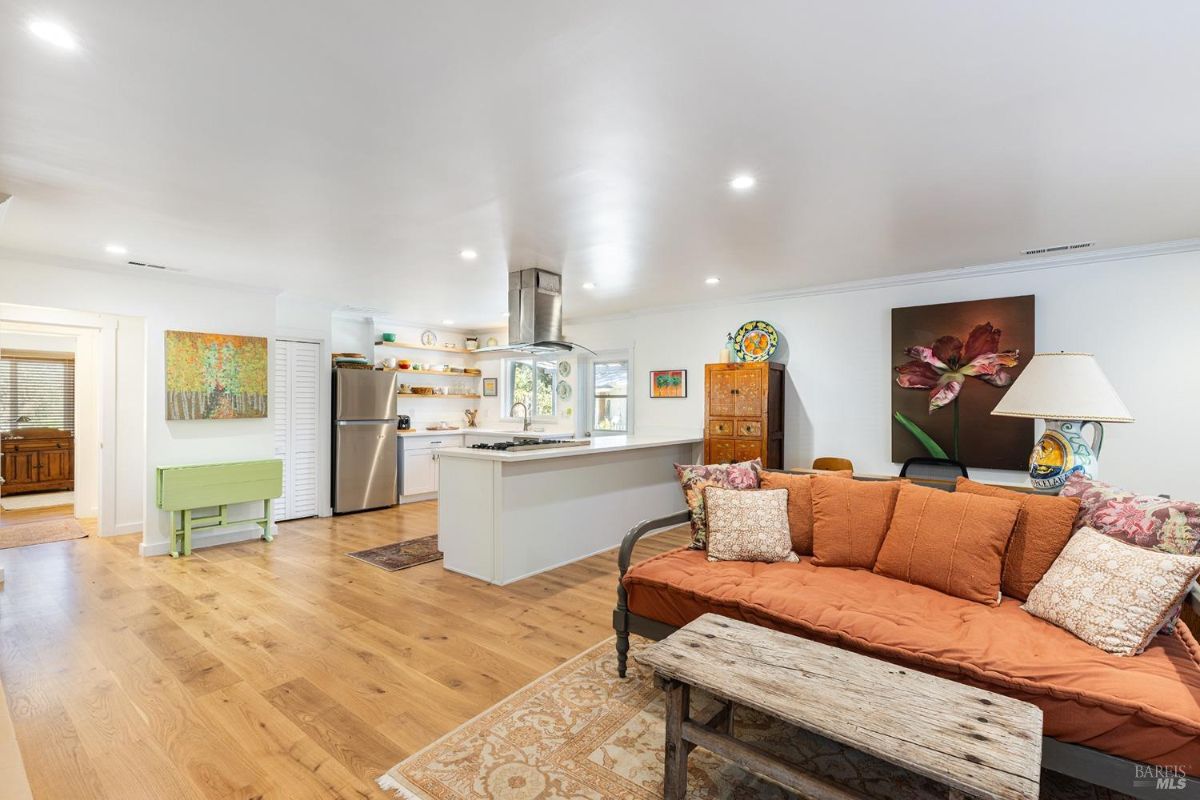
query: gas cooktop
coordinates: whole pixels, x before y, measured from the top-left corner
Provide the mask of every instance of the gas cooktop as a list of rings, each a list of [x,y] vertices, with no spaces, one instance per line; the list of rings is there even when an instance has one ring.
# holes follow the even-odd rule
[[[590,440],[532,439],[523,439],[519,441],[513,441],[489,443],[481,443],[470,445],[471,449],[524,452],[525,451],[586,446],[590,445]]]

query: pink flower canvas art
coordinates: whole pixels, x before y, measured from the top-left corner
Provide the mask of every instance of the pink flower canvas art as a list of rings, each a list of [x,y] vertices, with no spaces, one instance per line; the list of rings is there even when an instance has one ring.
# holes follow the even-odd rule
[[[990,416],[991,412],[1033,352],[1034,296],[1026,296],[892,309],[893,374],[893,461],[900,462],[915,456],[949,457],[968,466],[1025,470],[1033,440],[1033,421]]]

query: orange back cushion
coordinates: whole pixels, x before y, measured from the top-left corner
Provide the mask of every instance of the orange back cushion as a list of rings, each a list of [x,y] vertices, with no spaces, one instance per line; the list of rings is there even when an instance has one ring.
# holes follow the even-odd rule
[[[760,486],[765,489],[784,489],[788,490],[787,512],[792,549],[796,553],[802,555],[811,555],[813,551],[813,508],[811,482],[815,476],[810,474],[794,474],[764,471],[760,475]],[[849,469],[827,473],[831,476],[851,478],[853,474]]]
[[[901,481],[860,481],[828,476],[814,476],[811,482],[813,519],[813,564],[817,566],[855,567],[869,569],[874,566],[878,552],[888,528]]]
[[[968,600],[995,605],[999,603],[1002,565],[1006,548],[1021,505],[1013,500],[966,493],[960,494],[909,484],[901,488],[890,526],[874,567],[875,573],[921,585]]]
[[[1079,498],[1022,493],[982,484],[960,477],[956,483],[956,492],[1008,499],[1018,502],[1020,506],[1013,532],[1004,561],[1001,588],[1003,594],[1022,600],[1027,598],[1034,585],[1038,583],[1063,550],[1071,536],[1080,505]]]

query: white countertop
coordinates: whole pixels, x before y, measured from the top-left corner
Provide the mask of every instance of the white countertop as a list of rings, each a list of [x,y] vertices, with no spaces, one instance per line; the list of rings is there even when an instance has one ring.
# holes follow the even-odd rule
[[[585,446],[553,448],[544,450],[530,450],[513,452],[462,447],[449,447],[438,450],[439,458],[457,457],[483,460],[511,462],[584,456],[592,454],[617,452],[684,444],[695,444],[704,440],[698,435],[676,435],[603,436],[594,438]]]
[[[520,427],[512,428],[486,428],[482,427],[470,428],[463,426],[456,429],[432,430],[421,428],[403,431],[397,430],[397,436],[406,437],[471,434],[495,436],[525,436],[529,437],[560,436],[574,432],[570,430],[536,430],[524,431]]]

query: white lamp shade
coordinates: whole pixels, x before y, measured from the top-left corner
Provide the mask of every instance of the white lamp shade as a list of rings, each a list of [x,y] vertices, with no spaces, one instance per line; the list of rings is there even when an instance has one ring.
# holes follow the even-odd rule
[[[993,411],[993,415],[1014,417],[1105,422],[1134,422],[1133,417],[1090,353],[1039,353],[1034,355]]]

